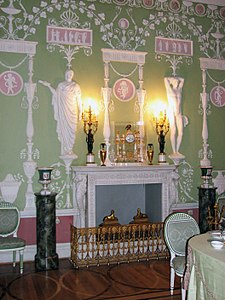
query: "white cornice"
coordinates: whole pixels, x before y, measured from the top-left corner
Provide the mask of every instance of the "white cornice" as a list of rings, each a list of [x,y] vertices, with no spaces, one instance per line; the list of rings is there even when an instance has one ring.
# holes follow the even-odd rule
[[[225,0],[189,0],[191,1],[187,0],[185,1],[188,2],[200,3],[213,5],[220,6],[225,6]]]

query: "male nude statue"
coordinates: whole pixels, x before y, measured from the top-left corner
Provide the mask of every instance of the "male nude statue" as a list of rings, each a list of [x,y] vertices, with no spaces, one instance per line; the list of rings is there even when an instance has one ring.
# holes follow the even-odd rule
[[[179,153],[179,149],[182,141],[183,133],[183,129],[184,127],[187,123],[187,119],[186,117],[182,115],[181,109],[182,93],[182,88],[184,83],[184,79],[179,77],[165,77],[164,80],[166,88],[169,106],[168,109],[168,116],[170,124],[170,137],[173,154],[177,156],[183,155]],[[185,120],[186,124],[184,122]]]

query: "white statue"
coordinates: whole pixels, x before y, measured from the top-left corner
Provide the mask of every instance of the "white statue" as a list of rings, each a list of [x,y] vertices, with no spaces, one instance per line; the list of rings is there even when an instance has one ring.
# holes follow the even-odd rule
[[[182,141],[183,134],[183,130],[184,126],[186,126],[188,122],[187,117],[183,116],[181,111],[182,93],[182,88],[184,83],[184,79],[179,77],[165,77],[164,80],[166,88],[168,100],[169,107],[168,108],[168,116],[170,124],[170,136],[171,144],[174,156],[184,156],[178,152]]]
[[[59,83],[56,89],[51,87],[50,83],[43,81],[38,81],[43,85],[48,87],[52,93],[52,104],[54,108],[54,117],[57,122],[57,130],[58,138],[61,143],[61,155],[63,156],[74,155],[73,150],[73,146],[75,141],[76,133],[78,118],[78,109],[79,111],[79,119],[81,119],[82,111],[81,90],[79,84],[72,80],[74,73],[72,70],[67,70],[65,73],[65,81]]]
[[[80,221],[76,220],[76,227],[85,227],[85,223],[86,205],[86,201],[87,183],[87,176],[85,175],[77,175],[74,180],[76,188],[75,197],[75,203],[73,204],[75,209],[78,209],[79,213]]]

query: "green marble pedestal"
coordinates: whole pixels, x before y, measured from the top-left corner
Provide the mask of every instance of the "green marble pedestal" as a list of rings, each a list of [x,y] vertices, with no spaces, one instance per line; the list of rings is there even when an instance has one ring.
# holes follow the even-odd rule
[[[49,195],[42,195],[39,193],[35,193],[36,199],[36,223],[37,245],[37,253],[35,256],[35,270],[38,271],[49,270],[54,269],[58,269],[58,255],[56,252],[56,220],[55,205],[55,201],[56,193],[52,193]]]
[[[216,199],[216,188],[205,188],[199,187],[199,224],[200,232],[203,233],[204,233],[210,230],[209,225],[207,219],[208,211],[208,207],[209,207],[211,215],[212,216],[214,217],[214,207]]]

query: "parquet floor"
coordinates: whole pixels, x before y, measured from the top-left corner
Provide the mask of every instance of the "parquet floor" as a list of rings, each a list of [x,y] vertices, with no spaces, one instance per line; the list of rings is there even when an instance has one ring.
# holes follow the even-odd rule
[[[0,299],[7,300],[17,299],[20,300],[48,300],[52,299],[57,300],[100,300],[105,299],[122,300],[127,299],[131,300],[148,299],[181,300],[180,289],[180,282],[178,277],[175,285],[174,296],[170,296],[169,287],[169,260],[157,260],[145,262],[95,267],[74,269],[68,259],[61,259],[59,263],[59,269],[39,272],[35,272],[34,266],[34,262],[24,262],[24,273],[21,277],[18,272],[18,266],[14,271],[11,264],[0,264]]]

